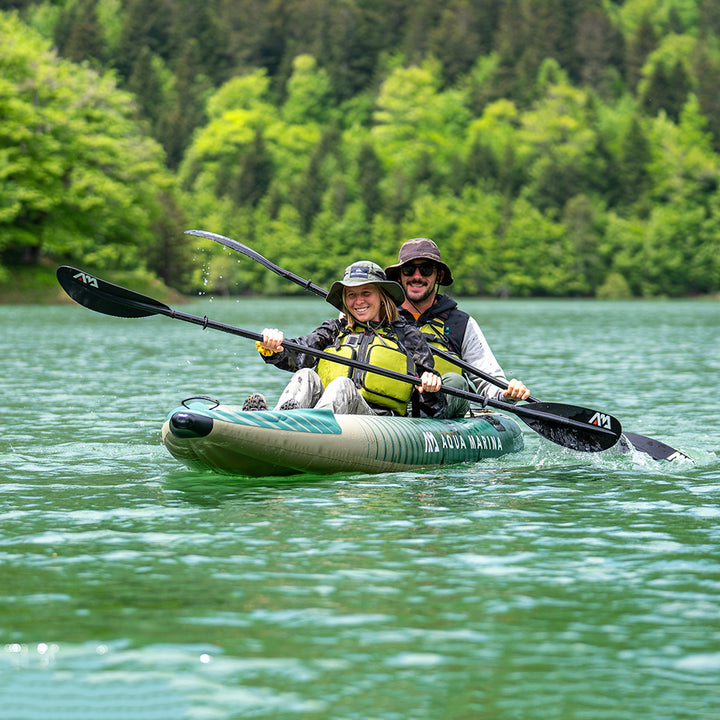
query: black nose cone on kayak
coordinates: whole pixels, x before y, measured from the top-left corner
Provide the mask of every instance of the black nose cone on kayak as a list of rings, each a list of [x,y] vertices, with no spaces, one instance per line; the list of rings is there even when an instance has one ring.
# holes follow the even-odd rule
[[[213,419],[207,416],[187,411],[176,411],[170,418],[169,426],[172,433],[177,437],[186,438],[204,437],[210,434],[213,427]]]

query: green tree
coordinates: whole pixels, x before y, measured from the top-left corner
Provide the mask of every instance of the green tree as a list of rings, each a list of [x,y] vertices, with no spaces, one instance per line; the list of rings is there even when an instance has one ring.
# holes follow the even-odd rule
[[[533,204],[542,210],[560,210],[568,199],[580,192],[591,192],[597,185],[603,169],[599,167],[596,153],[597,141],[587,95],[582,91],[564,84],[551,86],[541,100],[522,116],[522,131],[518,137],[529,150],[527,175],[529,180],[524,191]]]
[[[642,108],[645,113],[651,115],[655,115],[670,105],[671,95],[670,80],[665,65],[660,62],[653,70],[651,75],[645,85],[641,98]]]
[[[273,170],[272,160],[265,146],[265,142],[261,130],[257,129],[251,146],[241,155],[238,167],[225,167],[218,174],[217,194],[222,194],[225,190],[236,205],[243,205],[256,206],[265,194],[271,183]],[[227,188],[221,187],[225,177],[227,181]]]
[[[124,79],[128,79],[131,75],[139,54],[147,47],[152,53],[164,58],[168,58],[169,27],[168,19],[172,18],[173,0],[129,0],[125,14],[125,19],[114,57],[114,65]]]
[[[477,182],[484,177],[490,179],[491,187],[495,187],[508,200],[516,195],[524,182],[524,172],[528,164],[531,151],[529,146],[520,142],[521,117],[515,104],[507,100],[500,100],[487,106],[482,116],[470,124],[466,136],[466,146],[468,177],[469,182]]]
[[[701,208],[673,203],[653,208],[648,219],[642,222],[633,218],[624,219],[610,214],[605,250],[609,251],[613,271],[625,277],[634,295],[648,297],[665,296],[681,296],[689,292],[714,292],[719,287],[720,271],[717,216],[709,221]]]
[[[691,95],[683,110],[679,125],[662,116],[656,118],[650,123],[649,137],[651,152],[651,161],[648,167],[651,180],[651,197],[656,203],[665,204],[672,202],[700,205],[706,208],[720,186],[720,158],[712,152],[712,139],[706,128],[706,121],[700,112],[696,96]]]
[[[684,25],[676,6],[672,5],[668,11],[667,28],[668,32],[675,34],[682,34],[684,31]]]
[[[634,90],[642,77],[642,70],[651,52],[656,48],[658,40],[650,15],[644,13],[638,26],[626,44],[626,56],[627,78],[630,88]]]
[[[498,96],[510,98],[520,103],[524,103],[531,94],[530,88],[536,76],[538,63],[528,72],[527,68],[528,62],[527,50],[530,41],[527,23],[522,14],[522,0],[508,0],[502,4],[497,36],[494,49],[497,54],[498,61],[497,68],[494,78]]]
[[[231,186],[233,173],[238,172],[240,160],[245,153],[258,151],[260,138],[264,149],[268,146],[264,135],[275,120],[273,107],[268,100],[269,80],[265,71],[258,71],[250,74],[237,77],[225,84],[208,100],[207,109],[209,121],[195,136],[183,159],[179,172],[180,182],[185,189],[195,192],[209,191],[218,196],[225,194],[223,189]]]
[[[575,3],[568,3],[561,0],[550,0],[540,3],[529,0],[507,0],[502,5],[495,49],[499,53],[500,63],[499,79],[505,95],[524,105],[536,99],[535,82],[542,63],[548,59],[553,59],[574,79],[579,78],[579,61],[573,43],[577,9]]]
[[[702,38],[709,38],[713,36],[720,37],[720,5],[714,0],[700,0],[699,7],[699,14],[698,27]]]
[[[328,112],[331,89],[329,77],[325,71],[318,68],[314,57],[304,54],[296,57],[293,62],[293,73],[287,84],[287,97],[282,108],[283,119],[290,124],[301,124],[309,122],[328,122]]]
[[[321,166],[323,158],[322,150],[318,147],[311,156],[308,164],[293,191],[293,203],[297,210],[300,217],[302,230],[306,233],[310,230],[314,218],[321,208],[322,196],[325,186]]]
[[[642,107],[649,115],[654,115],[663,109],[673,120],[677,121],[681,112],[691,86],[687,73],[682,62],[676,61],[669,72],[662,62],[656,64],[642,94]]]
[[[468,0],[458,0],[450,3],[444,3],[439,18],[430,31],[429,51],[441,62],[447,83],[451,84],[470,70],[479,56],[490,50],[491,46],[483,31],[485,27],[483,23],[493,8],[485,7],[486,3],[472,3]]]
[[[471,144],[465,167],[465,172],[462,178],[463,184],[470,183],[476,183],[483,180],[488,181],[491,187],[495,184],[500,174],[500,163],[498,159],[490,146],[484,142],[479,137],[475,137]]]
[[[97,14],[97,0],[77,0],[68,4],[67,8],[61,11],[55,29],[54,37],[56,45],[63,56],[76,62],[94,59],[97,66],[106,56],[105,47]]]
[[[171,83],[163,83],[163,103],[158,112],[155,130],[155,135],[165,148],[168,164],[173,169],[177,169],[188,147],[194,131],[206,120],[205,109],[206,98],[211,89],[208,79],[195,73],[198,63],[198,52],[197,42],[193,39],[188,42],[177,59]],[[156,57],[154,65],[159,61]]]
[[[189,198],[203,197],[202,203],[193,202],[193,213],[197,221],[207,225],[213,221],[220,232],[232,233],[235,222],[231,214],[244,206],[257,207],[257,212],[273,221],[282,215],[298,224],[293,232],[309,230],[330,174],[323,165],[333,154],[335,132],[329,129],[321,143],[322,128],[318,123],[305,121],[294,125],[283,121],[270,101],[271,95],[267,73],[259,70],[247,75],[237,77],[224,84],[208,101],[207,110],[210,121],[196,133],[180,167],[180,178]],[[285,205],[294,203],[301,209],[288,214]]]
[[[708,130],[713,134],[713,148],[715,152],[720,152],[720,94],[716,91],[720,85],[720,53],[712,51],[711,47],[705,42],[700,42],[697,47],[693,59],[693,75],[697,81],[697,95],[701,111],[708,123]]]
[[[163,58],[168,65],[174,66],[181,58],[186,57],[186,49],[189,44],[193,44],[194,75],[212,79],[212,84],[216,86],[226,80],[230,71],[228,56],[228,38],[219,20],[215,2],[197,2],[197,0],[173,0],[170,26],[167,36],[167,50]]]
[[[382,166],[370,142],[364,142],[361,147],[357,162],[358,179],[360,187],[360,193],[365,209],[368,221],[382,209],[382,198],[380,187],[383,177]]]
[[[502,237],[498,240],[500,269],[494,281],[494,292],[503,296],[560,295],[575,294],[586,286],[585,278],[578,279],[574,273],[573,258],[566,230],[563,225],[544,214],[524,199],[520,199],[513,204],[512,212]]]
[[[570,280],[566,292],[571,294],[586,295],[595,295],[604,278],[605,266],[599,251],[605,231],[604,217],[606,212],[601,204],[584,194],[578,194],[571,198],[565,205],[562,216],[562,224],[566,229],[571,251],[569,276]]]
[[[396,69],[382,85],[378,97],[372,133],[375,150],[382,162],[392,188],[402,176],[401,184],[410,190],[421,181],[428,168],[427,159],[432,158],[431,172],[441,182],[447,179],[453,155],[460,151],[463,136],[470,117],[461,92],[454,90],[440,91],[441,75],[439,64],[429,61],[420,66]]]
[[[287,18],[287,10],[288,4],[286,0],[266,0],[260,3],[255,0],[217,0],[217,25],[221,30],[227,50],[227,63],[230,68],[236,68],[239,72],[246,73],[252,70],[264,70],[270,78],[278,72],[285,53],[291,27],[294,33],[298,31]]]
[[[614,78],[623,76],[624,38],[601,7],[593,7],[584,11],[577,20],[575,35],[575,42],[580,64],[580,77],[583,83],[595,89],[603,95],[610,94]]]
[[[467,105],[473,116],[481,116],[487,105],[504,97],[500,87],[500,80],[501,76],[499,58],[497,52],[492,52],[487,55],[478,58],[475,64],[468,74],[461,80],[467,99]]]
[[[638,116],[634,115],[627,132],[623,137],[618,163],[617,161],[620,194],[618,200],[619,204],[625,206],[644,201],[649,190],[651,181],[649,169],[651,160],[651,151],[650,144],[643,130],[641,120]]]
[[[116,88],[113,78],[57,58],[47,43],[13,16],[0,15],[0,111],[0,149],[2,182],[0,186],[0,254],[6,264],[24,260],[38,263],[45,255],[58,260],[82,261],[86,268],[145,268],[145,257],[155,241],[154,231],[166,218],[163,199],[173,195],[173,182],[164,169],[162,149],[142,133],[134,121],[131,97]]]
[[[146,45],[141,50],[136,59],[127,83],[127,89],[134,95],[144,117],[148,119],[151,127],[156,130],[164,102],[164,89],[161,77],[156,65],[155,57]]]
[[[403,0],[364,0],[360,3],[336,2],[323,2],[318,14],[327,20],[323,25],[322,39],[315,54],[331,81],[333,95],[341,102],[354,97],[372,85],[376,76],[381,52],[389,50],[393,52],[401,45],[402,20],[408,4]]]

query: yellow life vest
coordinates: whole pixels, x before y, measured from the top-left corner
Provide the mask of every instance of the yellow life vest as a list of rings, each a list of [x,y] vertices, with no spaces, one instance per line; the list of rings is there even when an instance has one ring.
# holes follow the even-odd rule
[[[325,349],[327,353],[334,354],[405,374],[415,374],[414,363],[400,344],[397,336],[386,328],[380,328],[372,332],[350,332],[341,334],[334,345]],[[336,377],[350,377],[355,383],[364,399],[372,405],[390,409],[400,415],[407,414],[407,405],[413,390],[413,385],[381,375],[323,359],[318,362],[317,371],[324,388]]]
[[[419,328],[424,337],[431,346],[438,348],[453,355],[458,356],[449,348],[449,343],[445,338],[445,324],[439,320],[435,320],[426,323]],[[449,372],[463,374],[463,368],[442,357],[434,354],[434,369],[442,375]]]

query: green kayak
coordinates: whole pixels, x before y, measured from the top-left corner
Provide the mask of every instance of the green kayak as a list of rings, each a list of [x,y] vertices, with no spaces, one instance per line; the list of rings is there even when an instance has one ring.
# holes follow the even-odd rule
[[[289,475],[303,473],[323,474],[343,472],[378,473],[437,467],[494,458],[523,449],[523,433],[515,420],[497,412],[482,412],[473,417],[448,420],[379,416],[335,415],[330,410],[298,409],[283,411],[242,411],[239,407],[211,402],[206,398],[190,398],[169,414],[162,428],[163,443],[174,457],[191,467],[210,469],[220,473],[255,477]]]

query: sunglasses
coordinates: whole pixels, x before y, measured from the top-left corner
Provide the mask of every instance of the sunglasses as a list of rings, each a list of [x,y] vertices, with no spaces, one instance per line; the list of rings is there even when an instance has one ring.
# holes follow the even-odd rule
[[[405,265],[400,268],[402,275],[409,278],[415,274],[417,268],[420,272],[421,276],[426,277],[430,277],[436,269],[435,263],[430,262],[427,262],[419,264]]]

